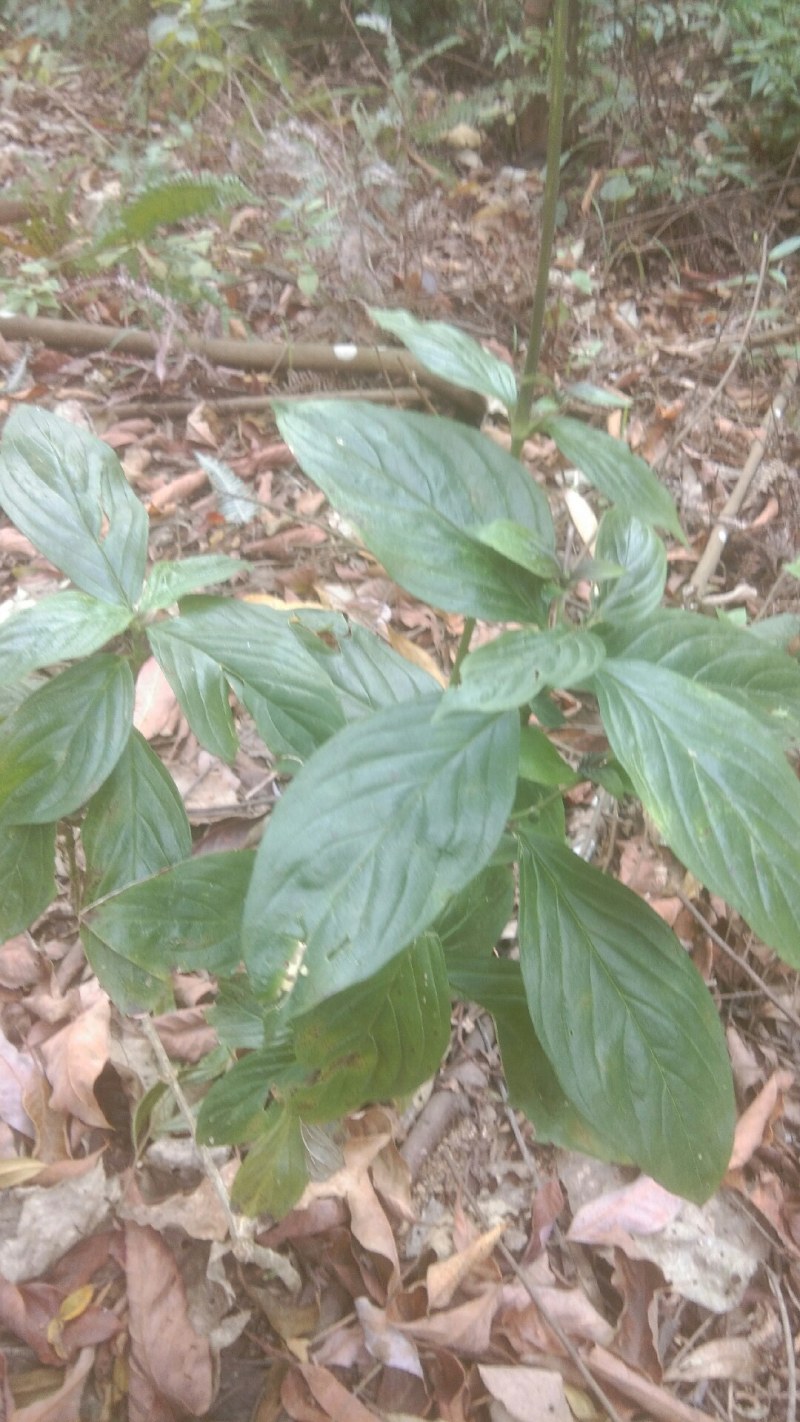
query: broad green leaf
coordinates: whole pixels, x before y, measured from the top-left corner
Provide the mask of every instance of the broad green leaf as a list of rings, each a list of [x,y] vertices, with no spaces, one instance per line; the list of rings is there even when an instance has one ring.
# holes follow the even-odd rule
[[[147,1010],[153,1012],[170,1010],[174,1005],[170,972],[165,970],[158,973],[150,973],[132,963],[125,953],[124,944],[120,951],[93,934],[85,923],[81,929],[81,938],[86,958],[99,981],[120,1012],[134,1014]]]
[[[116,764],[131,734],[134,690],[130,667],[121,658],[101,653],[64,671],[30,696],[4,723],[0,744],[0,824],[47,824],[75,811],[99,789]]]
[[[295,1050],[298,1062],[314,1078],[291,1093],[291,1104],[304,1121],[321,1122],[336,1119],[372,1100],[383,1100],[410,1093],[439,1068],[450,1039],[450,999],[442,947],[436,935],[427,932],[368,980],[355,984],[293,1020]]]
[[[251,1147],[235,1178],[231,1194],[232,1203],[245,1214],[252,1215],[267,1213],[279,1218],[288,1212],[298,1200],[308,1181],[306,1154],[300,1123],[292,1111],[281,1105],[273,1104],[266,1113],[260,1134]]]
[[[477,1003],[491,1013],[494,1021],[511,1105],[523,1112],[534,1125],[538,1141],[606,1158],[610,1155],[598,1134],[568,1098],[559,1082],[536,1034],[530,1017],[520,963],[494,957],[485,950],[478,950],[463,943],[445,950],[451,988],[460,998]]]
[[[208,1012],[208,1020],[215,1029],[220,1042],[230,1050],[249,1049],[253,1050],[263,1048],[265,1041],[265,1017],[267,1010],[254,994],[252,986],[245,975],[220,980],[217,996]]]
[[[528,725],[521,728],[519,774],[521,778],[543,786],[562,786],[567,787],[578,783],[581,778],[560,755],[545,733],[539,727]]]
[[[607,389],[588,381],[578,381],[567,384],[564,388],[563,394],[568,399],[582,402],[596,408],[607,409],[630,409],[634,403],[631,397],[625,395],[620,392]]]
[[[5,684],[0,680],[0,722],[6,721],[27,699],[32,693],[48,683],[49,678],[40,675],[32,674],[15,683]]]
[[[475,535],[481,543],[538,577],[544,579],[560,580],[562,576],[561,567],[551,548],[535,533],[510,520],[498,519],[474,531]]]
[[[87,863],[88,897],[98,898],[156,874],[161,870],[190,857],[192,845],[191,831],[181,797],[169,773],[141,735],[134,730],[123,753],[105,783],[89,802],[81,833]]]
[[[647,524],[667,530],[685,542],[673,500],[649,466],[624,443],[579,421],[556,415],[545,420],[541,428],[553,438],[561,454],[615,505]]]
[[[203,555],[175,561],[167,561],[156,563],[148,574],[138,606],[141,613],[164,609],[176,603],[188,594],[213,584],[225,582],[242,573],[249,571],[251,565],[245,561],[225,555]]]
[[[0,680],[6,685],[21,680],[30,672],[51,664],[85,657],[98,650],[127,627],[132,619],[132,614],[127,608],[109,603],[76,591],[64,591],[41,599],[35,606],[21,610],[0,625]]]
[[[555,549],[555,537],[547,498],[520,464],[481,433],[444,418],[378,408],[358,402],[316,401],[289,405],[274,402],[279,429],[306,473],[318,484],[333,505],[355,525],[368,548],[380,559],[390,576],[416,596],[444,609],[487,619],[540,621],[543,615],[541,581],[481,542],[478,531],[497,520],[510,520],[530,530],[545,548]]]
[[[671,670],[642,660],[608,660],[594,677],[602,719],[615,754],[629,774],[639,796],[667,843],[697,878],[738,910],[760,937],[795,967],[800,967],[800,785],[773,736],[765,735],[760,721],[719,693]]]
[[[160,661],[176,645],[193,647],[217,663],[232,686],[236,686],[271,750],[305,758],[343,725],[345,719],[330,681],[294,633],[288,616],[267,607],[229,599],[199,597],[186,599],[181,608],[181,615],[150,630],[151,643]]]
[[[667,574],[667,560],[665,545],[649,526],[616,507],[606,511],[600,522],[596,544],[596,556],[623,567],[623,574],[608,581],[599,580],[594,610],[602,620],[627,627],[640,624],[659,608],[664,594]]]
[[[201,745],[224,761],[233,761],[239,744],[229,697],[229,685],[218,662],[197,647],[170,635],[171,623],[157,623],[147,630],[152,651],[173,691],[194,733]]]
[[[48,906],[55,896],[54,866],[55,854],[55,824],[37,824],[0,827],[0,943],[28,927]]]
[[[248,851],[227,851],[185,860],[148,879],[138,882],[105,897],[87,909],[84,920],[94,939],[106,946],[106,950],[165,983],[174,970],[234,973],[242,959],[239,942],[242,908],[253,865],[253,854]]]
[[[485,867],[462,891],[452,897],[433,927],[443,946],[449,967],[480,954],[488,961],[490,953],[512,916],[514,904],[514,881],[511,865]]]
[[[758,640],[768,643],[795,656],[800,636],[800,614],[782,613],[750,624],[746,630]]]
[[[488,861],[501,836],[514,795],[520,727],[515,713],[500,718],[476,715],[433,720],[440,698],[436,695],[383,711],[340,731],[302,769],[274,809],[260,845],[244,915],[243,944],[245,962],[254,980],[277,994],[292,989],[292,1012],[299,1012],[372,975],[427,929],[452,895],[467,884]]]
[[[432,693],[437,689],[437,682],[423,669],[402,656],[380,637],[355,623],[346,623],[343,629],[327,634],[335,640],[332,647],[319,636],[313,636],[300,626],[296,630],[303,644],[332,683],[347,722],[360,719],[376,711]]]
[[[562,791],[521,778],[518,783],[513,810],[512,819],[516,825],[527,825],[540,834],[552,837],[560,843],[564,841],[566,830],[565,810]]]
[[[743,629],[689,612],[665,609],[641,627],[622,625],[603,635],[611,656],[653,662],[709,687],[750,712],[785,741],[800,741],[800,667],[794,659]]]
[[[273,1086],[280,1083],[295,1066],[294,1049],[288,1031],[279,1041],[257,1051],[249,1053],[236,1062],[224,1076],[214,1083],[201,1105],[197,1123],[198,1140],[210,1146],[245,1143],[256,1137],[260,1130]]]
[[[513,368],[487,350],[471,337],[455,327],[441,322],[421,322],[406,311],[370,308],[369,314],[380,328],[396,336],[423,366],[434,374],[456,386],[498,401],[510,412],[517,401],[517,387]]]
[[[148,521],[142,504],[128,484],[117,457],[106,444],[74,425],[35,407],[17,406],[7,421],[0,450],[0,504],[21,532],[83,591],[102,600],[134,609],[142,589],[147,551]]]
[[[461,684],[448,690],[442,702],[442,714],[458,711],[499,711],[524,705],[549,688],[566,688],[581,684],[594,673],[605,657],[605,649],[601,640],[593,634],[565,627],[537,632],[530,630],[511,631],[480,647],[466,658],[461,669]]]
[[[711,1195],[726,1170],[732,1147],[735,1107],[725,1039],[714,1004],[692,962],[663,921],[630,890],[586,864],[565,846],[529,833],[520,840],[520,961],[532,1023],[565,1093],[614,1154],[634,1161],[668,1189],[699,1202]]]

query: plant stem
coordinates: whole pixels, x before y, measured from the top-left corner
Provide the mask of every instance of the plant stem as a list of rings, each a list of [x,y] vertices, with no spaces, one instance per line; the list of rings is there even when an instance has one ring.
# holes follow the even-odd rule
[[[466,618],[450,678],[450,686],[457,686],[460,682],[460,669],[468,650],[470,641],[477,621],[473,618]]]
[[[555,0],[553,15],[553,43],[550,82],[550,94],[546,172],[538,269],[527,354],[518,396],[511,420],[512,438],[511,453],[518,457],[527,433],[538,368],[548,289],[550,261],[552,249],[559,189],[565,95],[569,0]]]

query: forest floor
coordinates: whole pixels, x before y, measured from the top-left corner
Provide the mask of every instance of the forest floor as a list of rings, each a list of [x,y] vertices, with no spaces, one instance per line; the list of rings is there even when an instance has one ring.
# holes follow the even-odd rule
[[[358,1422],[400,1416],[526,1422],[646,1416],[668,1421],[795,1419],[795,1343],[800,1334],[800,1000],[796,978],[721,904],[690,883],[638,814],[609,809],[586,784],[570,794],[570,834],[592,837],[595,861],[646,898],[676,931],[713,991],[728,1037],[740,1112],[734,1159],[723,1187],[704,1208],[688,1205],[631,1172],[539,1144],[507,1102],[491,1022],[468,1008],[455,1014],[450,1054],[439,1075],[403,1112],[375,1106],[347,1124],[340,1155],[285,1220],[258,1222],[256,1262],[230,1241],[228,1221],[171,1097],[142,1129],[142,1100],[164,1073],[140,1021],[119,1016],[87,967],[66,900],[0,951],[0,1417],[27,1422],[204,1417],[220,1422]],[[153,557],[229,551],[251,561],[252,573],[235,594],[321,603],[391,637],[396,647],[447,674],[463,627],[459,617],[434,614],[396,586],[343,529],[277,437],[269,397],[365,388],[368,397],[424,405],[433,397],[379,375],[341,378],[334,346],[376,347],[368,306],[397,306],[458,325],[519,366],[535,281],[542,169],[509,163],[486,135],[464,127],[436,149],[370,140],[335,94],[364,81],[365,56],[346,74],[334,56],[297,106],[275,89],[259,99],[233,80],[190,124],[172,121],[162,94],[140,125],[123,113],[112,69],[89,58],[52,63],[9,35],[0,54],[0,185],[28,206],[28,220],[0,225],[0,303],[17,321],[0,323],[1,413],[34,402],[92,430],[113,446],[149,514]],[[768,441],[701,596],[703,610],[749,618],[800,609],[799,583],[780,571],[800,547],[796,373],[800,296],[765,253],[798,225],[800,188],[767,172],[692,201],[636,202],[604,225],[592,200],[603,175],[567,165],[543,356],[545,373],[577,405],[649,460],[674,495],[689,542],[670,546],[669,600],[679,606],[757,439]],[[276,779],[261,746],[248,740],[231,766],[199,747],[166,684],[141,674],[136,724],[164,758],[184,797],[199,850],[241,848],[269,809]],[[148,170],[238,173],[253,199],[133,245],[129,268],[42,263],[80,240]],[[154,1024],[176,1073],[196,1067],[214,1045],[206,977],[176,978],[176,1008]],[[0,603],[29,603],[56,588],[59,575],[4,518],[0,520]],[[289,373],[220,364],[186,337],[290,343],[297,353]],[[152,352],[77,348],[67,333],[41,340],[36,317],[151,332]],[[566,537],[577,541],[553,444],[532,438],[524,454]],[[200,455],[227,466],[251,491],[251,514],[231,521]],[[29,1153],[47,1165],[28,1185],[16,1171]],[[771,403],[789,391],[786,418],[769,428]],[[596,391],[629,400],[626,410],[598,407]],[[414,98],[421,111],[436,98],[419,78]]]

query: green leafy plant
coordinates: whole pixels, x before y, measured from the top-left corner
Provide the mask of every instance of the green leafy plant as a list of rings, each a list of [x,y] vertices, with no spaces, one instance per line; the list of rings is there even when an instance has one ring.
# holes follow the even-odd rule
[[[52,899],[55,836],[73,840],[74,895],[88,959],[121,1010],[157,1009],[169,1001],[172,970],[205,970],[220,980],[215,1022],[231,1062],[199,1109],[203,1139],[250,1146],[233,1192],[244,1209],[282,1211],[296,1199],[305,1178],[303,1130],[374,1099],[406,1093],[436,1069],[448,1040],[451,997],[474,999],[494,1016],[512,1101],[533,1120],[538,1137],[636,1163],[674,1190],[702,1200],[722,1177],[731,1145],[733,1099],[723,1037],[711,997],[673,933],[637,896],[576,857],[566,845],[562,792],[600,769],[568,766],[543,729],[559,720],[553,691],[567,688],[598,705],[619,782],[636,792],[665,840],[695,875],[740,911],[765,941],[798,966],[800,790],[784,751],[800,739],[800,669],[790,656],[745,629],[660,607],[667,565],[657,527],[680,533],[672,501],[645,465],[618,442],[560,414],[539,422],[606,499],[589,576],[596,585],[591,607],[576,621],[569,588],[588,568],[564,572],[546,497],[520,464],[478,432],[440,418],[327,400],[276,407],[279,427],[304,468],[403,587],[437,607],[514,627],[463,658],[448,689],[339,614],[277,611],[194,590],[243,572],[243,563],[223,556],[156,564],[145,576],[147,519],[110,449],[42,411],[19,407],[8,422],[0,453],[0,499],[9,517],[74,584],[0,626],[0,681],[18,692],[16,709],[6,710],[0,753],[0,929],[5,937],[28,925]],[[233,694],[291,781],[273,810],[258,850],[192,856],[188,821],[173,782],[153,751],[131,727],[134,671],[153,652],[202,745],[229,760],[238,746]],[[376,313],[437,374],[509,404],[517,393],[511,370],[462,334],[397,313]],[[519,901],[519,961],[496,957],[494,946],[513,908],[515,874]],[[29,690],[31,674],[56,666]]]
[[[534,399],[556,198],[562,111],[565,0],[558,0],[540,274],[522,379],[463,333],[395,311],[372,314],[433,372],[508,409],[512,454],[476,430],[439,417],[332,400],[276,404],[277,425],[301,466],[400,585],[434,607],[467,619],[448,687],[336,612],[282,611],[196,591],[245,571],[241,561],[211,556],[155,564],[147,573],[147,520],[113,453],[98,440],[42,411],[18,406],[0,445],[0,503],[11,520],[74,585],[0,624],[0,937],[29,926],[52,900],[56,840],[62,841],[87,959],[121,1011],[157,1010],[170,1002],[173,971],[204,971],[218,982],[212,1016],[228,1065],[199,1107],[199,1138],[248,1148],[232,1193],[243,1210],[284,1212],[306,1183],[305,1131],[373,1100],[405,1094],[436,1070],[449,1039],[451,1000],[478,1002],[494,1019],[511,1101],[534,1122],[537,1138],[635,1164],[678,1193],[700,1201],[713,1191],[729,1163],[735,1105],[724,1039],[712,998],[677,938],[638,896],[577,857],[567,845],[563,794],[581,779],[639,799],[659,833],[697,879],[730,903],[789,964],[800,967],[800,787],[786,754],[800,743],[800,669],[780,640],[796,633],[779,620],[752,630],[661,607],[668,560],[658,530],[683,537],[672,500],[645,463],[619,442]],[[256,850],[193,855],[188,819],[170,774],[132,725],[134,673],[150,653],[159,661],[199,742],[226,761],[237,753],[239,716],[248,713],[286,782]],[[603,507],[594,548],[576,568],[564,564],[547,496],[515,456],[532,427],[548,435],[594,487]],[[605,758],[572,766],[553,744],[562,690],[595,709],[609,741]],[[495,948],[517,902],[518,957],[501,957]],[[470,652],[475,620],[498,625],[499,635]],[[575,596],[579,580],[594,588],[588,606]]]

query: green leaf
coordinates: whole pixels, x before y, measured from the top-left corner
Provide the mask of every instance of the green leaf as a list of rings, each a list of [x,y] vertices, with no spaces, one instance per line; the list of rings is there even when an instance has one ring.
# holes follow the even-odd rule
[[[543,786],[559,786],[568,787],[579,783],[580,777],[560,755],[544,732],[536,726],[528,725],[521,728],[519,774],[521,778]]]
[[[127,608],[105,602],[76,591],[64,591],[41,599],[35,606],[20,610],[0,625],[0,679],[6,685],[21,680],[30,672],[51,664],[85,657],[96,651],[126,628],[132,619],[132,614]]]
[[[234,1064],[224,1076],[214,1083],[201,1104],[197,1124],[198,1141],[211,1146],[246,1143],[259,1134],[273,1085],[282,1081],[295,1065],[295,1053],[289,1033],[284,1031],[279,1040],[260,1050],[249,1053]]]
[[[249,571],[251,565],[246,561],[224,555],[203,555],[175,561],[156,562],[146,580],[139,603],[140,614],[170,607],[188,594],[210,585],[225,582],[242,573]]]
[[[475,535],[482,544],[493,549],[509,560],[540,578],[558,580],[562,577],[561,567],[552,550],[540,536],[516,523],[506,519],[498,519],[474,531]]]
[[[77,810],[103,783],[119,759],[131,734],[134,690],[130,667],[121,658],[101,653],[65,671],[32,694],[4,723],[0,750],[0,824],[40,824],[53,822]]]
[[[200,649],[170,635],[171,623],[159,623],[147,629],[150,646],[186,717],[191,728],[201,745],[224,761],[234,761],[239,742],[229,697],[229,686],[219,663]]]
[[[380,328],[396,336],[429,371],[456,386],[498,401],[510,412],[517,401],[517,387],[513,368],[487,350],[471,337],[449,324],[433,321],[421,322],[406,311],[370,308],[369,314]]]
[[[367,980],[349,987],[308,1012],[293,1019],[295,1050],[298,1063],[314,1076],[309,1085],[292,1090],[290,1103],[303,1120],[314,1123],[336,1119],[372,1100],[383,1100],[410,1093],[438,1069],[450,1040],[450,999],[443,952],[438,937],[428,932]]]
[[[653,662],[712,689],[750,712],[785,742],[797,742],[800,738],[800,667],[794,659],[752,634],[749,629],[738,629],[729,623],[678,610],[663,610],[641,627],[620,626],[604,636],[611,656]]]
[[[772,616],[750,624],[746,631],[760,641],[766,642],[796,656],[797,640],[800,636],[800,614],[785,613]]]
[[[216,998],[208,1013],[208,1021],[214,1028],[222,1045],[232,1050],[263,1048],[265,1040],[265,1014],[267,1010],[254,994],[252,986],[245,975],[220,980]]]
[[[520,963],[490,956],[488,952],[461,943],[446,951],[448,974],[452,989],[460,998],[477,1003],[491,1013],[495,1024],[510,1102],[533,1122],[538,1141],[606,1158],[610,1156],[600,1137],[565,1094],[535,1032],[528,1008]]]
[[[98,250],[128,242],[138,242],[150,238],[159,228],[231,206],[257,201],[240,180],[232,175],[220,175],[206,173],[198,175],[186,174],[176,176],[150,187],[122,207],[119,214],[118,225],[99,243]]]
[[[0,943],[28,927],[48,906],[55,896],[54,868],[55,850],[55,824],[38,825],[8,826],[0,828]]]
[[[104,945],[108,953],[132,965],[165,984],[174,970],[234,973],[241,961],[240,936],[242,907],[253,867],[253,854],[248,851],[227,851],[185,860],[148,879],[123,888],[87,909],[84,919],[94,939]]]
[[[294,1113],[280,1105],[272,1105],[266,1113],[261,1132],[249,1151],[235,1178],[231,1195],[232,1203],[245,1214],[252,1215],[267,1213],[279,1218],[286,1214],[298,1200],[308,1181],[306,1154],[300,1123]]]
[[[714,1004],[693,964],[665,923],[634,893],[580,860],[570,849],[547,838],[526,833],[520,842],[520,960],[532,1023],[564,1091],[614,1154],[633,1161],[668,1189],[700,1203],[714,1191],[728,1166],[733,1138],[735,1106],[725,1039]]]
[[[100,898],[190,857],[192,845],[191,829],[179,792],[169,773],[141,735],[134,730],[117,764],[101,788],[89,802],[81,833],[87,864],[87,895],[92,898]]]
[[[566,385],[563,392],[567,399],[579,401],[596,408],[607,409],[630,409],[634,403],[632,398],[619,392],[600,387],[589,381],[577,381]]]
[[[624,443],[579,421],[556,415],[545,420],[541,429],[553,438],[559,450],[569,463],[580,470],[610,501],[647,524],[669,531],[685,543],[685,539],[672,498],[647,464]]]
[[[85,923],[81,930],[81,938],[86,958],[97,978],[120,1012],[127,1014],[135,1014],[146,1010],[154,1012],[165,1011],[173,1007],[174,1002],[170,974],[164,971],[154,975],[138,967],[126,957],[124,951],[119,951],[94,935]]]
[[[376,711],[433,693],[439,684],[425,670],[406,659],[376,634],[354,623],[345,623],[342,628],[331,629],[327,636],[336,638],[333,646],[298,625],[296,633],[334,687],[345,718],[348,722],[360,719]]]
[[[305,758],[342,726],[345,719],[330,681],[292,630],[289,617],[268,607],[227,599],[198,597],[185,600],[180,615],[149,630],[151,644],[167,675],[166,660],[176,645],[194,647],[217,664],[255,718],[260,733],[272,751]]]
[[[624,570],[622,576],[606,581],[598,580],[598,589],[592,610],[604,621],[628,627],[641,624],[659,608],[663,597],[667,574],[666,550],[660,538],[645,524],[616,507],[606,511],[600,521],[596,544],[597,558],[619,565]]]
[[[541,581],[482,543],[478,531],[496,520],[510,520],[530,530],[545,548],[555,549],[555,537],[547,498],[520,464],[486,437],[453,421],[374,407],[360,402],[318,401],[286,405],[275,402],[277,425],[305,472],[320,486],[333,505],[357,527],[366,545],[380,559],[390,576],[415,595],[441,608],[487,619],[539,621],[543,615]]]
[[[605,649],[598,636],[566,627],[559,627],[541,632],[526,630],[507,632],[473,652],[464,661],[461,672],[461,684],[448,690],[442,702],[442,714],[458,711],[499,711],[523,705],[548,688],[566,688],[583,683],[593,674],[604,659]]]
[[[443,912],[436,920],[433,930],[440,940],[447,955],[448,967],[478,955],[486,959],[512,916],[514,904],[514,881],[511,865],[485,867],[464,889],[452,897]]]
[[[127,482],[116,455],[107,445],[69,422],[34,407],[18,406],[8,419],[0,448],[0,504],[19,530],[81,590],[101,600],[133,609],[142,590],[147,549],[148,521],[143,506]]]
[[[253,978],[276,994],[292,989],[292,1012],[299,1012],[372,975],[426,929],[448,901],[487,862],[500,839],[513,798],[518,754],[518,718],[513,713],[501,718],[468,715],[433,721],[440,697],[434,696],[386,710],[342,730],[305,765],[274,809],[261,843],[245,908],[243,931],[244,958]]]
[[[800,945],[797,932],[800,909],[800,785],[777,744],[752,715],[713,690],[661,666],[642,660],[608,660],[596,675],[595,684],[602,718],[613,750],[631,777],[639,797],[668,844],[698,879],[736,908],[761,937],[795,967],[800,967]]]

